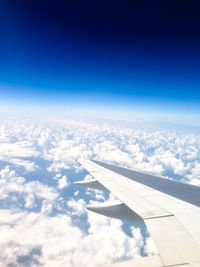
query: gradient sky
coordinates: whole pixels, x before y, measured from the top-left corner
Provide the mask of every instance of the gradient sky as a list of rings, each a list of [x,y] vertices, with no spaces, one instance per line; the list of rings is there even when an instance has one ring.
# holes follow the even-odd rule
[[[188,120],[195,118],[197,122],[200,115],[200,19],[198,5],[193,1],[76,1],[31,1],[24,0],[14,1],[2,0],[0,11],[0,106],[29,106],[62,108],[71,107],[76,109],[125,110],[152,113],[158,113],[163,112],[172,116],[176,114],[188,115]]]

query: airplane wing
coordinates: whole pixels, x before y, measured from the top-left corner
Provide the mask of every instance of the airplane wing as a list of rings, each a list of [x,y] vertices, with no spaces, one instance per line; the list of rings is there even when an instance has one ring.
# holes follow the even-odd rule
[[[126,262],[114,264],[114,266],[160,267],[168,266],[173,267],[200,267],[200,187],[191,185],[133,170],[123,168],[93,160],[80,161],[84,168],[94,176],[94,180],[77,182],[77,184],[84,185],[91,188],[98,189],[107,189],[116,196],[119,200],[112,201],[94,206],[88,206],[89,210],[108,216],[124,220],[140,220],[144,222],[148,228],[149,232],[157,247],[159,255],[152,256],[141,258]]]

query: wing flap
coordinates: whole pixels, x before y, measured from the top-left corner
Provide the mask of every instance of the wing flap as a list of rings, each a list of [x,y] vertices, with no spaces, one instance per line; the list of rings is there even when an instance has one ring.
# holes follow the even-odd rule
[[[115,201],[110,201],[102,203],[98,203],[97,205],[93,205],[87,206],[87,209],[96,213],[110,217],[119,219],[123,220],[136,221],[143,221],[141,217],[140,217],[123,203],[119,200],[113,200]]]
[[[75,182],[73,183],[81,186],[83,186],[94,189],[105,191],[106,189],[104,186],[95,179],[91,179],[93,180],[86,180]]]

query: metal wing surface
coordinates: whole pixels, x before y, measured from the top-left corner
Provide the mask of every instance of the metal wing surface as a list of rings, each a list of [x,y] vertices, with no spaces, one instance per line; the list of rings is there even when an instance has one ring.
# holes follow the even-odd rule
[[[142,220],[146,225],[152,238],[158,249],[159,255],[141,258],[132,261],[115,264],[115,266],[161,267],[168,266],[200,267],[200,187],[191,185],[133,170],[122,168],[94,160],[80,161],[84,168],[90,172],[95,179],[89,182],[84,181],[76,183],[96,189],[107,189],[116,196],[118,200],[105,203],[94,206],[89,206],[88,209],[95,212],[108,216],[125,220]]]

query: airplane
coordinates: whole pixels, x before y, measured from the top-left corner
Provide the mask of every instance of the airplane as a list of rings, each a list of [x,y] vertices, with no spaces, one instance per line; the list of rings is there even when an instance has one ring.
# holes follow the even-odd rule
[[[148,256],[109,265],[115,267],[200,267],[200,187],[165,178],[134,170],[123,168],[95,160],[79,160],[80,164],[95,178],[90,180],[75,182],[76,184],[86,186],[90,188],[101,190],[107,189],[116,196],[119,200],[110,201],[93,206],[91,205],[86,208],[89,210],[107,216],[123,220],[140,221],[144,222],[158,250],[158,255]]]

